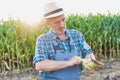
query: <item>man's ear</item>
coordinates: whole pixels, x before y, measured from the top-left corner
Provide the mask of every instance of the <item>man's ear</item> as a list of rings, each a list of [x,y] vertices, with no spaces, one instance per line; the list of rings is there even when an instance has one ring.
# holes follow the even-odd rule
[[[44,20],[46,25],[49,26],[50,26],[50,24],[49,20]]]

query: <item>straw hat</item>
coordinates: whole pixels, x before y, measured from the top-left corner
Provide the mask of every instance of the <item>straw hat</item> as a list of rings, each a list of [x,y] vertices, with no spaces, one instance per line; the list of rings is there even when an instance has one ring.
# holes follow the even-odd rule
[[[43,12],[44,18],[51,18],[59,16],[63,14],[64,14],[63,8],[61,8],[59,4],[55,2],[51,2],[46,4],[45,3]]]

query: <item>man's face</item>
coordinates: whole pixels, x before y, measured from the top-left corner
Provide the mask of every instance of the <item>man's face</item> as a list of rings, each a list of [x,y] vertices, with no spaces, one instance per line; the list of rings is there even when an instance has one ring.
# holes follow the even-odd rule
[[[48,22],[48,24],[55,33],[59,35],[64,33],[65,32],[66,24],[65,15],[64,14],[53,18],[51,18],[47,20]]]

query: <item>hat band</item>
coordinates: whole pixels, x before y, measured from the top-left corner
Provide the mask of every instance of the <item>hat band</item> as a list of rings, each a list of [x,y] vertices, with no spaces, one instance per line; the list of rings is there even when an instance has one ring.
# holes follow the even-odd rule
[[[63,11],[62,7],[61,9],[60,7],[59,9],[52,11],[48,13],[44,14],[44,18],[45,17],[58,12]]]

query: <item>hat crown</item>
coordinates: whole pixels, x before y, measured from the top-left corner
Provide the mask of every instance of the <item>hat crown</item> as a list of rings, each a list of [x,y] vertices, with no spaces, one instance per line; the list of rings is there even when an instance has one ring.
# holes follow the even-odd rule
[[[58,4],[56,2],[52,2],[47,4],[44,6],[44,14],[45,14],[58,9],[60,8]]]
[[[55,17],[60,15],[63,14],[63,10],[58,3],[54,2],[51,2],[44,5],[44,17],[47,18]]]

